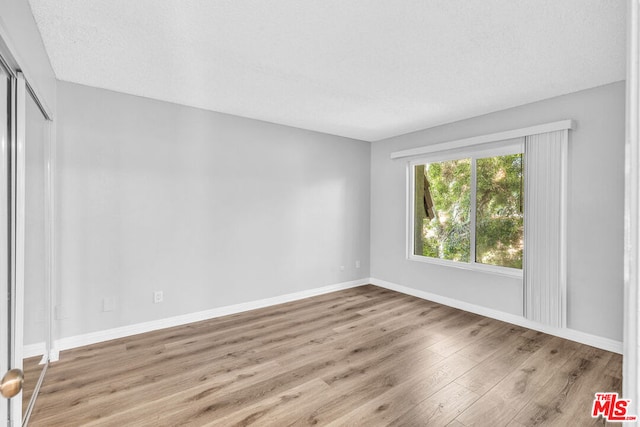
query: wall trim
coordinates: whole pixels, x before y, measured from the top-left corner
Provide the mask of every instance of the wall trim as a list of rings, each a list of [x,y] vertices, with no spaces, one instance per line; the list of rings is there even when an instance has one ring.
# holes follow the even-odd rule
[[[98,343],[106,341],[177,326],[243,312],[307,298],[369,284],[369,278],[355,280],[321,287],[243,303],[236,304],[152,321],[134,324],[85,334],[62,338],[55,340],[50,356],[52,362],[58,360],[60,351]]]
[[[495,133],[477,136],[451,141],[443,142],[415,148],[393,152],[389,155],[391,159],[396,159],[415,156],[460,148],[464,148],[486,143],[518,138],[543,133],[561,130],[571,129],[575,129],[575,122],[569,119],[559,121]]]
[[[484,316],[549,334],[605,350],[621,354],[623,349],[622,342],[566,328],[556,328],[528,320],[521,316],[496,310],[405,286],[375,278],[365,278],[356,280],[243,303],[236,304],[187,314],[100,331],[58,339],[54,341],[54,347],[50,352],[49,356],[51,363],[59,360],[60,351],[66,350],[111,340],[215,318],[280,304],[365,285],[370,284]],[[44,342],[25,347],[25,354],[42,355],[45,351]]]
[[[590,334],[567,328],[560,328],[544,325],[527,319],[521,316],[496,310],[451,298],[416,289],[379,279],[375,278],[370,278],[370,283],[377,286],[459,309],[531,329],[612,352],[622,354],[623,348],[622,342]]]
[[[29,358],[37,356],[42,356],[47,353],[46,346],[46,342],[42,341],[37,343],[29,344],[23,346],[23,358]]]

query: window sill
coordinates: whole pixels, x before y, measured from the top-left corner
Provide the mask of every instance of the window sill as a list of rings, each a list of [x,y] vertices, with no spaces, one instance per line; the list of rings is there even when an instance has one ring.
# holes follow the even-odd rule
[[[502,276],[523,279],[523,270],[498,266],[489,265],[477,263],[468,263],[425,257],[426,256],[409,255],[408,260],[449,267],[480,272]]]

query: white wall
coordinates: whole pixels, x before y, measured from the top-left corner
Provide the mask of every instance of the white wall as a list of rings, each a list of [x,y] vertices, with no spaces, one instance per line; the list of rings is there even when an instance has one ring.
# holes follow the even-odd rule
[[[371,153],[371,275],[375,278],[513,314],[522,314],[522,280],[406,260],[406,160],[390,160],[389,155],[395,151],[565,119],[576,119],[578,129],[571,131],[569,152],[568,211],[568,283],[567,326],[572,329],[616,340],[622,340],[623,288],[624,129],[625,102],[624,81],[425,130],[373,143]]]
[[[57,312],[57,339],[345,282],[369,276],[370,143],[358,141],[62,82],[58,85],[57,166]],[[116,297],[116,310],[102,313],[102,298]],[[165,302],[152,304],[153,290],[163,290]],[[355,269],[355,260],[361,260],[361,268]]]

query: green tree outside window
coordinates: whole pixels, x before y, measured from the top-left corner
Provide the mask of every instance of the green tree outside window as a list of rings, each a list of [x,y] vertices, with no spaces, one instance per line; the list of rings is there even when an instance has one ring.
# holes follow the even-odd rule
[[[441,259],[463,262],[471,262],[471,174],[472,162],[470,158],[416,165],[415,170],[415,238],[414,254]],[[522,269],[523,237],[523,154],[478,158],[476,162],[475,239],[476,245],[475,262]]]

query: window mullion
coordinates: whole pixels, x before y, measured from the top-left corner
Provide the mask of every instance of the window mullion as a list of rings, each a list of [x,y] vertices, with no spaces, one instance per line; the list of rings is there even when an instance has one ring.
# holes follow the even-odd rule
[[[470,248],[470,258],[469,262],[472,264],[476,264],[476,180],[476,157],[472,155],[471,160],[471,179],[470,202]]]

